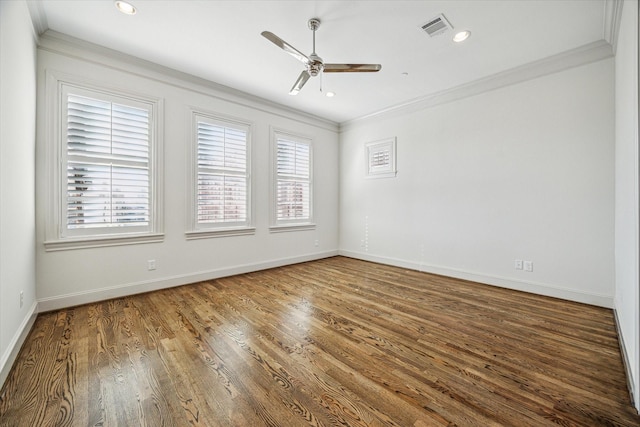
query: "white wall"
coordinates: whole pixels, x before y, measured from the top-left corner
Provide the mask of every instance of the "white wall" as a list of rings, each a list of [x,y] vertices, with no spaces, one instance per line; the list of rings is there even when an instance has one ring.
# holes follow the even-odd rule
[[[353,122],[344,127],[341,136],[340,227],[340,251],[346,255],[604,306],[612,307],[614,290],[614,125],[613,62],[611,58],[430,108]],[[365,179],[364,143],[387,137],[397,137],[397,178]],[[514,270],[515,259],[533,260],[533,272]]]
[[[615,230],[616,275],[615,304],[621,339],[631,377],[631,382],[636,408],[640,408],[640,301],[638,264],[640,257],[639,245],[638,179],[639,175],[638,166],[639,157],[638,140],[638,3],[634,1],[625,1],[623,7],[615,61],[616,127],[616,155],[615,159],[616,175],[615,214],[616,225]]]
[[[338,247],[347,255],[610,307],[615,306],[633,378],[637,408],[640,371],[638,264],[638,199],[637,2],[626,0],[624,6],[615,71],[616,117],[614,121],[613,60],[605,60],[415,112],[356,122],[343,128],[339,152],[336,125],[291,111],[116,54],[47,37],[38,53],[41,101],[44,94],[44,69],[90,77],[97,82],[160,96],[165,99],[165,242],[157,244],[49,252],[43,248],[46,189],[44,146],[49,143],[44,127],[45,103],[39,102],[36,192],[37,205],[34,210],[35,37],[24,1],[0,2],[0,385],[36,315],[36,295],[45,310],[334,254]],[[254,210],[257,235],[185,241],[186,218],[187,109],[190,105],[253,121]],[[269,234],[268,142],[270,125],[313,137],[315,144],[316,211],[317,231]],[[387,137],[398,137],[398,177],[393,179],[364,179],[364,143]],[[534,272],[515,271],[514,259],[533,260]],[[156,259],[158,270],[147,272],[147,259]],[[340,162],[340,206],[338,202],[338,158]],[[13,185],[18,174],[22,178],[20,190]],[[19,308],[19,292],[24,291],[24,306]],[[340,226],[338,243],[338,205]]]
[[[36,78],[36,40],[27,6],[24,1],[0,1],[0,243],[0,386],[4,381],[19,349],[35,318],[36,305],[35,280],[35,216],[34,209]],[[20,306],[20,291],[24,292],[22,308]]]
[[[67,44],[68,38],[45,36],[41,37],[41,47],[38,51],[39,80],[37,173],[37,294],[42,311],[92,301],[305,260],[335,255],[338,247],[338,198],[338,125],[279,108],[274,105],[217,88],[214,84],[209,84],[117,54],[75,43]],[[46,252],[43,245],[46,211],[47,185],[45,147],[50,141],[45,125],[47,114],[44,98],[44,70],[88,77],[96,83],[164,98],[164,186],[164,242],[125,246]],[[186,241],[185,235],[187,220],[187,186],[190,126],[189,107],[194,107],[253,122],[253,202],[256,235],[204,239]],[[312,137],[314,144],[315,218],[316,230],[274,233],[269,233],[269,175],[271,162],[269,148],[271,126]],[[147,262],[150,258],[156,260],[157,270],[147,272]]]

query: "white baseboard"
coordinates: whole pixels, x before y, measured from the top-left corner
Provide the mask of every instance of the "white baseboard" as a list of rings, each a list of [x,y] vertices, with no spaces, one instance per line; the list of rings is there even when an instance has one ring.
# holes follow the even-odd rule
[[[13,337],[7,349],[0,360],[0,389],[3,386],[23,344],[32,328],[38,313],[38,303],[34,302]]]
[[[588,293],[549,284],[524,281],[446,267],[418,263],[400,259],[380,256],[354,251],[340,250],[339,254],[348,257],[390,265],[471,281],[521,291],[587,304],[608,308],[614,308],[613,296]]]
[[[636,401],[635,396],[637,396],[638,390],[635,389],[635,384],[631,369],[631,365],[628,354],[627,349],[622,331],[620,327],[619,328],[620,323],[617,310],[615,309],[612,311],[614,312],[615,324],[617,332],[619,345],[622,359],[627,381],[628,390],[630,395],[631,403],[635,405]],[[640,408],[636,408],[637,410]]]
[[[247,264],[173,276],[151,280],[118,285],[84,292],[79,292],[39,299],[38,302],[39,312],[45,312],[115,298],[173,287],[197,282],[272,268],[330,257],[338,255],[338,251],[334,250],[300,256],[270,260],[257,263]]]

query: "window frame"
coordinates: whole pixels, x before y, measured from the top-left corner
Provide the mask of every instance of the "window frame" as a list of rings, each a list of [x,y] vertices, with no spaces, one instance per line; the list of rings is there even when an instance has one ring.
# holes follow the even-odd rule
[[[193,107],[189,109],[190,137],[190,152],[188,170],[190,171],[189,176],[188,191],[189,199],[187,204],[189,208],[187,230],[185,234],[187,240],[256,234],[253,224],[252,181],[252,146],[253,124],[247,121]],[[246,130],[246,167],[245,171],[246,183],[246,220],[242,222],[232,221],[206,224],[198,222],[198,177],[199,173],[198,156],[199,143],[198,138],[198,123],[200,119],[226,128]]]
[[[162,99],[119,88],[107,87],[79,77],[54,73],[46,71],[45,104],[47,123],[45,158],[47,183],[47,212],[45,220],[45,251],[51,251],[160,242],[164,240],[163,227],[163,211],[162,207],[163,183],[160,178],[163,158],[163,136],[161,131],[163,127],[164,107]],[[149,146],[148,165],[149,187],[149,222],[148,226],[98,227],[71,231],[67,226],[67,143],[68,93],[86,97],[138,107],[143,106],[147,107],[149,112]]]
[[[314,172],[313,163],[314,155],[313,138],[296,133],[280,129],[272,128],[271,133],[271,156],[272,160],[271,177],[271,219],[270,232],[283,232],[315,229],[316,225],[314,221]],[[283,139],[300,144],[304,144],[308,146],[309,150],[309,164],[308,179],[305,181],[309,183],[309,204],[308,208],[309,214],[308,218],[297,219],[295,218],[282,220],[278,218],[278,183],[279,179],[278,170],[278,139]]]
[[[365,143],[365,154],[366,178],[393,178],[397,176],[396,150],[397,142],[395,137],[392,137],[381,140]],[[385,155],[387,161],[379,165],[374,164],[377,157],[377,154],[383,152],[389,154]]]

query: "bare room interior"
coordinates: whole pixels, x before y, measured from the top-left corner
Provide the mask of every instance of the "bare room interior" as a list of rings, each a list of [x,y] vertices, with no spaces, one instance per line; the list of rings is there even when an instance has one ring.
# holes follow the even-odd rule
[[[0,0],[0,426],[104,425],[303,426],[640,426],[640,335],[639,8],[637,0],[210,1]]]

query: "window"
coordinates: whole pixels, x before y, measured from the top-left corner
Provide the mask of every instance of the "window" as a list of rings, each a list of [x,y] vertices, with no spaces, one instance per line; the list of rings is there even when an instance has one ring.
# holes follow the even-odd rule
[[[250,169],[249,165],[250,125],[246,123],[224,120],[204,113],[193,111],[193,163],[194,172],[192,222],[191,231],[187,232],[187,237],[192,238],[253,233],[254,229],[250,227]]]
[[[67,98],[66,146],[66,171],[66,226],[71,235],[74,230],[120,227],[148,227],[150,219],[149,201],[149,109],[68,93]]]
[[[51,180],[54,209],[48,222],[47,240],[45,246],[47,250],[132,243],[161,240],[157,203],[156,164],[158,147],[156,131],[159,102],[58,82],[57,89],[60,108],[57,112],[59,132],[54,145],[60,161],[54,161],[54,176]]]
[[[366,175],[369,177],[383,178],[382,177],[396,177],[396,142],[395,137],[365,144],[366,166]]]
[[[274,135],[275,155],[275,223],[274,232],[278,227],[282,230],[313,226],[312,221],[312,147],[311,140],[276,131]]]

